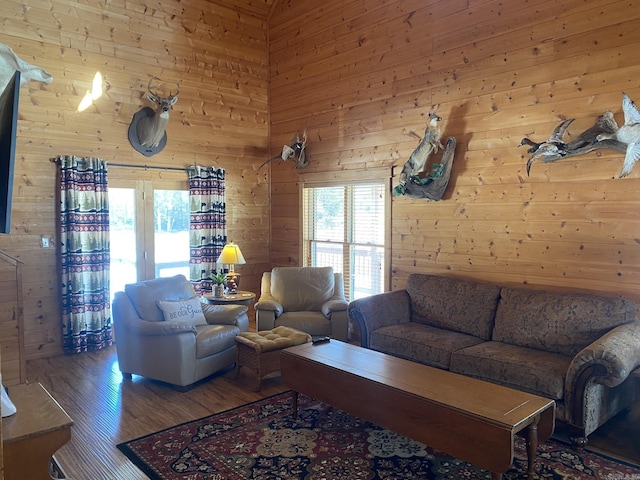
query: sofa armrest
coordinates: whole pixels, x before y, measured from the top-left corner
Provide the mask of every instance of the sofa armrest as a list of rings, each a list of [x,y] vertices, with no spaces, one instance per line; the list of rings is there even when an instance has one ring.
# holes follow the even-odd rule
[[[357,322],[360,329],[361,343],[363,347],[369,347],[371,333],[377,329],[385,326],[410,322],[411,318],[411,300],[406,290],[396,290],[398,291],[387,292],[362,298],[351,302],[348,307],[348,311],[349,317]]]
[[[202,310],[208,324],[213,325],[235,325],[240,327],[239,322],[246,314],[248,310],[248,307],[243,305],[224,305],[202,304]]]
[[[600,384],[610,388],[616,387],[626,380],[632,371],[640,365],[640,321],[636,321],[616,327],[580,351],[573,359],[568,370],[565,385],[565,402],[575,422],[579,422],[584,414],[584,404],[587,387],[592,383]]]
[[[568,378],[579,378],[582,372],[596,365],[593,375],[596,382],[611,388],[616,386],[623,382],[633,370],[640,365],[640,320],[616,327],[582,350],[574,357],[568,372]]]

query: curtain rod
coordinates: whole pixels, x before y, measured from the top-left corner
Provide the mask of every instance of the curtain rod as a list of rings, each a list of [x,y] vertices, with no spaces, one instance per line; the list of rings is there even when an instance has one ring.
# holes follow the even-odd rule
[[[129,164],[115,163],[107,162],[108,167],[109,166],[132,168],[155,169],[161,170],[184,171],[188,171],[188,167],[170,167],[154,166],[133,164]],[[50,158],[50,161],[53,163],[59,164],[59,158]]]
[[[187,171],[189,167],[171,167],[151,166],[147,165],[125,164],[107,162],[108,167],[109,166],[122,167],[133,168],[156,169],[162,170],[185,171]]]

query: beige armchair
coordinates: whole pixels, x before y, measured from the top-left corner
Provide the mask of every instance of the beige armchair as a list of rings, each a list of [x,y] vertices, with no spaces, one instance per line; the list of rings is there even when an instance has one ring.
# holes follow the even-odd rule
[[[119,367],[125,377],[130,378],[134,374],[171,384],[183,390],[197,381],[233,365],[236,361],[236,346],[235,337],[241,332],[248,331],[249,326],[246,306],[232,305],[207,305],[201,303],[192,286],[182,274],[172,277],[155,279],[126,285],[124,292],[116,292],[113,301],[113,321]]]
[[[279,326],[285,326],[297,329],[314,336],[329,336],[338,340],[347,341],[348,335],[348,318],[347,311],[348,303],[345,298],[342,273],[334,273],[332,267],[276,267],[270,272],[265,272],[262,277],[261,295],[255,306],[257,331],[269,330]]]

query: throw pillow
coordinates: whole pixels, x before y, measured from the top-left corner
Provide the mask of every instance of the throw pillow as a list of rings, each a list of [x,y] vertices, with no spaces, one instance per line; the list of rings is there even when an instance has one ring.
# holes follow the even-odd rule
[[[196,326],[208,324],[202,310],[202,305],[198,297],[193,297],[188,299],[175,301],[157,301],[158,306],[163,313],[165,321],[170,321],[189,322]]]

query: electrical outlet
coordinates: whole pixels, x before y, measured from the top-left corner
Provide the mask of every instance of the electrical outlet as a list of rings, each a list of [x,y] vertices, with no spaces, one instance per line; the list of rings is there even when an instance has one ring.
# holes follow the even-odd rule
[[[41,242],[42,248],[49,248],[50,246],[50,240],[48,236],[42,236],[41,238]]]

